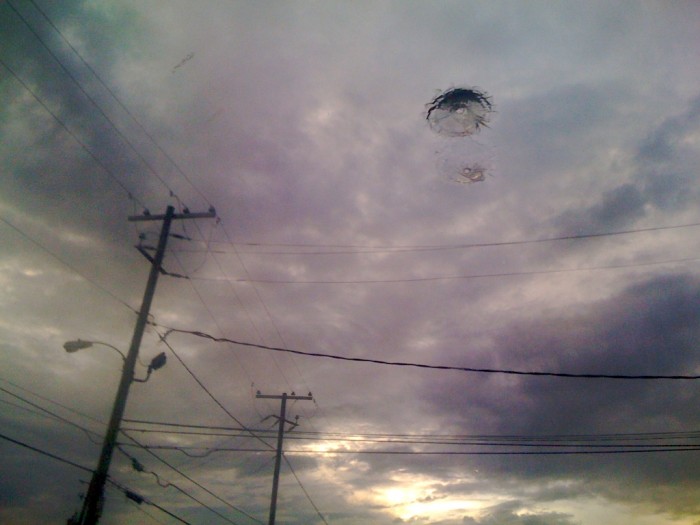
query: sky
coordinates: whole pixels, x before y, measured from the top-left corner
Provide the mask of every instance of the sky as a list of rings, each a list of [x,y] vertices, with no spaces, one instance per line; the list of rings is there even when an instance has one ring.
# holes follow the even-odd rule
[[[434,2],[173,0],[5,0],[0,2],[0,467],[0,523],[63,523],[77,511],[96,463],[120,376],[120,352],[128,350],[151,265],[142,254],[157,244],[161,221],[129,221],[130,215],[215,211],[217,218],[174,220],[139,356],[138,379],[155,356],[164,351],[168,362],[144,383],[132,383],[107,485],[102,523],[268,523],[280,400],[255,396],[312,395],[314,400],[289,401],[281,472],[277,524],[552,525],[699,525],[700,519],[699,265],[700,195],[700,4],[695,2],[441,1]],[[485,125],[463,137],[442,133],[426,119],[431,102],[451,89],[477,89],[493,104]],[[62,350],[64,342],[79,339],[98,343],[73,354]],[[465,168],[484,173],[472,183],[463,176]],[[126,492],[146,499],[138,505]]]

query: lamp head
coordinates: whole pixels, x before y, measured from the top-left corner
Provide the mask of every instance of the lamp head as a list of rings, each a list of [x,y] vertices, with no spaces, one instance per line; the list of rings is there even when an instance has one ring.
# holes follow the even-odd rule
[[[68,353],[72,353],[82,349],[88,348],[94,345],[91,341],[86,341],[79,339],[78,340],[65,342],[63,346]]]
[[[166,363],[167,357],[166,359],[166,354],[162,352],[152,359],[152,360],[149,366],[149,369],[153,370],[157,370],[163,367]]]

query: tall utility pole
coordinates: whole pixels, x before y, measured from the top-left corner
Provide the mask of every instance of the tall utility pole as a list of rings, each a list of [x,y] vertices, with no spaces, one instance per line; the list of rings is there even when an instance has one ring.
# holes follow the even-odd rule
[[[286,404],[287,400],[313,400],[311,392],[306,396],[296,396],[293,391],[291,395],[284,393],[281,395],[267,395],[261,394],[258,390],[256,398],[281,399],[281,406],[278,424],[278,436],[273,481],[269,519],[268,525],[274,525],[275,523],[278,488],[283,446],[284,430],[285,423],[289,423],[296,426],[295,422],[285,420],[286,412]]]
[[[78,524],[83,525],[96,525],[102,513],[104,499],[104,489],[115,444],[121,421],[125,408],[130,386],[134,377],[134,370],[140,345],[148,317],[166,247],[172,221],[178,219],[215,218],[217,214],[212,207],[207,213],[189,213],[175,214],[173,206],[168,206],[165,215],[154,215],[146,214],[139,216],[129,216],[128,221],[163,221],[158,245],[153,259],[149,277],[135,327],[129,351],[125,360],[106,435],[105,435],[97,468],[93,473],[83,505]]]

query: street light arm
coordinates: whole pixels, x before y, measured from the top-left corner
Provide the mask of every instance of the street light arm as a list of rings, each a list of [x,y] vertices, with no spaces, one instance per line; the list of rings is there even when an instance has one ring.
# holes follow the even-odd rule
[[[123,360],[126,361],[126,356],[121,350],[114,346],[108,343],[100,341],[89,341],[78,339],[77,340],[64,343],[63,347],[67,352],[72,353],[82,349],[88,348],[94,345],[100,345],[108,347],[119,353]]]
[[[93,344],[97,344],[109,347],[119,353],[123,360],[126,361],[126,355],[119,349],[115,346],[112,345],[108,343],[98,341],[94,341]]]
[[[148,381],[153,370],[157,370],[164,366],[167,360],[165,353],[161,353],[152,359],[152,360],[147,369],[147,376],[143,379],[133,378],[133,382],[144,382]]]
[[[147,370],[147,374],[145,378],[141,379],[134,377],[133,380],[132,378],[133,382],[139,382],[144,383],[148,381],[152,372],[152,368],[149,366]]]

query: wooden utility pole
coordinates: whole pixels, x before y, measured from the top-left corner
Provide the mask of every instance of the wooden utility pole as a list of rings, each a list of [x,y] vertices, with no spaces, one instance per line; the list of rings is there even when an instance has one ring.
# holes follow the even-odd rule
[[[139,216],[129,216],[128,221],[162,221],[161,231],[157,248],[153,259],[148,281],[134,331],[129,351],[125,359],[120,382],[115,399],[106,435],[105,435],[98,464],[93,474],[87,491],[78,523],[82,525],[96,525],[102,513],[104,498],[104,486],[106,482],[115,444],[121,421],[125,408],[130,386],[134,378],[134,369],[154,294],[158,277],[164,257],[171,224],[173,220],[180,219],[213,218],[217,215],[213,208],[204,213],[188,213],[176,214],[172,206],[168,206],[165,215],[154,215],[146,214]]]
[[[285,419],[286,413],[286,404],[287,400],[311,400],[314,398],[310,392],[307,396],[296,396],[293,391],[291,395],[284,393],[281,395],[267,395],[261,394],[259,390],[255,398],[277,399],[281,399],[281,405],[280,414],[278,418],[278,435],[276,455],[269,517],[268,525],[274,525],[275,523],[278,488],[282,453],[283,449],[284,427],[285,423],[289,423],[297,427],[297,422],[288,421]]]

